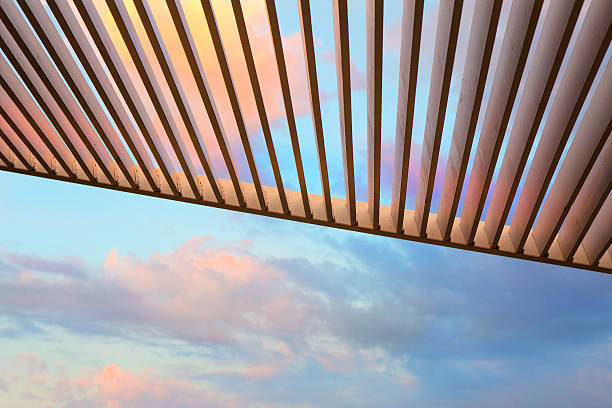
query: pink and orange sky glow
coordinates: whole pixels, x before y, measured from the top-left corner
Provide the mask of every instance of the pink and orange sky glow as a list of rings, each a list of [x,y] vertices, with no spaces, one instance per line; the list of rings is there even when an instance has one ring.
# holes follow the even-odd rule
[[[612,400],[612,280],[609,275],[375,236],[8,173],[0,171],[0,408],[98,408],[225,407],[229,408],[340,407],[609,407]],[[267,113],[287,189],[299,189],[264,0],[241,1]],[[332,196],[345,197],[339,123],[332,9],[330,0],[311,0],[311,7],[321,104]],[[297,5],[294,1],[277,0],[278,15],[309,193],[322,194]],[[230,1],[214,0],[213,7],[263,185],[275,185]],[[403,0],[384,1],[384,40],[382,124],[382,191],[391,191]],[[349,0],[351,68],[357,200],[367,202],[365,0]],[[250,174],[223,79],[199,0],[181,0],[242,179],[250,182]],[[424,130],[438,6],[436,0],[426,0],[411,160],[419,160]],[[195,113],[205,110],[184,54],[171,52],[181,44],[164,1],[150,0],[150,8]],[[457,107],[471,19],[476,0],[465,0],[443,135],[439,169],[445,168]],[[155,111],[104,0],[92,0],[148,111]],[[227,171],[208,118],[199,114],[196,121],[218,177],[227,178]],[[132,0],[124,2],[150,61],[156,59]],[[411,165],[406,208],[414,208],[418,178]],[[167,101],[173,100],[158,63],[151,64]],[[443,174],[437,174],[431,212],[437,211]],[[511,1],[503,1],[499,29],[503,31]],[[494,72],[502,38],[496,38],[490,72]],[[612,53],[609,48],[592,88],[599,82]],[[151,115],[156,131],[164,133],[159,117]],[[188,142],[187,130],[179,122],[180,136]],[[15,120],[27,128],[24,118],[15,110]],[[170,112],[179,118],[178,107],[170,102]],[[0,117],[0,128],[10,134],[7,123]],[[388,206],[392,197],[383,195],[380,203]],[[192,147],[188,150],[194,164],[198,159]],[[551,3],[545,0],[542,15]]]

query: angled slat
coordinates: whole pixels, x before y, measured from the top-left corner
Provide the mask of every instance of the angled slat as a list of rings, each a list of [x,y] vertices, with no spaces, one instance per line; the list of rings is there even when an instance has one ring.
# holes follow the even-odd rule
[[[232,7],[244,56],[257,109],[272,169],[283,213],[288,215],[290,212],[284,188],[281,174],[275,150],[270,128],[269,122],[263,100],[263,97],[258,77],[248,35],[247,29],[241,5],[239,0],[232,0]]]
[[[366,5],[366,54],[367,76],[367,144],[368,172],[368,210],[373,229],[379,229],[380,195],[381,148],[381,121],[382,99],[382,64],[383,42],[383,14],[384,4],[383,0],[367,0]]]
[[[32,1],[30,5],[25,0],[17,0],[23,12],[57,68],[73,94],[108,151],[117,164],[123,175],[132,188],[138,188],[126,165],[132,166],[131,159],[116,134],[106,115],[102,110],[92,91],[72,57],[41,3]]]
[[[426,236],[427,227],[440,147],[441,138],[443,130],[449,91],[453,68],[459,28],[463,4],[463,0],[445,0],[440,3],[430,85],[425,131],[423,142],[415,210],[415,222],[419,236]]]
[[[159,138],[155,137],[155,129],[148,111],[145,107],[134,84],[132,79],[114,45],[98,12],[93,3],[80,0],[74,0],[77,11],[96,46],[120,93],[128,108],[159,167],[161,172],[173,195],[178,196],[180,194],[176,185],[170,174],[174,172],[174,165]],[[64,15],[71,14],[67,2],[59,2],[60,9],[64,5]]]
[[[133,126],[124,107],[112,86],[107,74],[102,67],[89,41],[85,36],[84,31],[72,12],[62,12],[62,2],[65,10],[70,7],[67,2],[52,0],[47,0],[50,9],[94,87],[107,109],[133,155],[150,187],[154,190],[159,190],[150,171],[155,168],[152,162]]]
[[[71,177],[77,177],[67,163],[71,160],[70,153],[62,143],[56,136],[52,128],[48,130],[49,134],[43,131],[40,126],[47,124],[43,115],[35,105],[33,100],[21,83],[13,70],[8,65],[4,59],[0,59],[0,86],[7,95],[7,101],[11,100],[25,120],[52,155],[54,160],[58,163],[66,174]],[[31,109],[37,113],[40,124],[32,115],[25,105],[29,105]],[[51,141],[54,139],[55,144]]]
[[[69,129],[70,125],[66,123],[65,118],[57,118],[61,115],[60,108],[54,105],[53,98],[42,81],[36,74],[34,69],[24,60],[26,59],[15,44],[8,45],[1,36],[4,32],[4,26],[0,24],[0,48],[32,96],[35,101],[47,117],[62,139],[70,152],[87,178],[92,181],[96,180],[83,157],[87,152],[83,145],[78,143],[78,136],[74,136],[74,142],[68,133],[75,132]],[[2,70],[11,69],[3,58]],[[16,104],[20,101],[17,99],[12,102]],[[77,170],[70,170],[74,174]],[[15,45],[14,50],[10,46]]]
[[[576,134],[547,197],[533,228],[533,237],[540,256],[546,254],[563,221],[591,170],[612,130],[612,64],[608,64],[584,116],[577,130]],[[612,161],[612,157],[607,158]]]
[[[107,0],[108,7],[100,2],[48,0],[44,2],[13,0],[0,3],[0,171],[22,174],[360,232],[523,259],[612,273],[612,197],[612,110],[612,66],[599,67],[608,52],[612,33],[612,8],[606,0],[561,0],[550,4],[546,18],[538,22],[543,0],[512,0],[509,22],[498,28],[503,0],[476,1],[450,152],[438,212],[429,216],[463,1],[444,0],[440,7],[429,100],[416,211],[405,210],[424,0],[404,0],[402,24],[394,172],[391,207],[381,206],[381,136],[383,33],[383,0],[367,0],[366,11],[368,202],[356,202],[352,131],[348,0],[333,0],[333,22],[346,199],[331,197],[315,53],[310,0],[297,0],[310,102],[323,194],[307,194],[296,121],[275,1],[266,0],[267,15],[300,189],[285,191],[241,2],[232,0],[232,9],[277,187],[261,185],[238,94],[224,46],[210,0],[200,0],[216,56],[212,57],[219,66],[253,181],[241,183],[204,69],[204,64],[185,14],[186,8],[182,0],[166,0],[171,19],[164,27],[152,2],[126,3],[122,0]],[[191,99],[173,52],[184,52],[204,107],[231,179],[216,179],[204,148],[202,129]],[[498,29],[504,33],[492,87],[460,223],[454,225]],[[529,53],[531,65],[491,205],[484,223],[480,219]],[[543,131],[511,226],[504,225],[539,128]],[[547,190],[569,137],[575,130],[576,134],[548,194]],[[169,49],[165,29],[176,29],[181,43],[178,50]],[[537,25],[542,24],[537,48],[531,52],[531,41]],[[570,56],[565,55],[571,41],[576,43]],[[582,107],[589,93],[593,95],[588,107]],[[555,100],[548,104],[553,89],[557,89]],[[596,75],[601,77],[595,89],[591,89]]]
[[[41,165],[47,173],[51,174],[55,173],[48,163],[41,155],[38,150],[30,141],[22,131],[13,120],[4,108],[0,104],[0,115],[13,132],[25,146]],[[0,96],[4,97],[5,96],[1,91]]]
[[[224,201],[216,182],[213,170],[209,163],[209,158],[203,142],[203,138],[197,125],[194,112],[192,110],[187,97],[163,39],[148,2],[136,2],[135,5],[164,76],[188,133],[202,167],[215,196],[218,202]]]
[[[490,94],[469,181],[466,197],[461,213],[461,230],[466,244],[472,244],[475,236],[505,133],[527,58],[542,6],[543,0],[513,1],[507,26],[501,48],[501,52]]]
[[[212,5],[209,0],[201,0],[200,2],[203,9],[217,58],[236,123],[245,154],[250,173],[254,184],[260,208],[267,211],[267,205],[264,196],[255,159],[254,158],[240,105],[225,53]]]
[[[564,260],[569,260],[573,257],[581,242],[587,233],[599,211],[610,193],[612,186],[612,146],[612,138],[608,137],[606,143],[568,214],[566,219],[557,237],[557,241]],[[602,226],[610,232],[610,224]]]
[[[607,250],[611,247],[612,241],[612,231],[610,227],[612,224],[612,197],[609,193],[605,202],[599,211],[592,224],[585,236],[581,244],[590,265],[597,265]]]
[[[351,91],[350,58],[347,0],[333,0],[334,35],[337,81],[340,128],[340,133],[342,148],[346,202],[350,225],[357,225],[356,207],[355,198],[355,183],[353,149],[352,124]]]
[[[459,100],[450,150],[443,182],[443,186],[436,221],[443,240],[449,240],[453,226],[462,189],[475,131],[480,112],[482,99],[486,82],[502,4],[502,0],[483,0],[476,2],[472,21],[465,65],[461,85]]]
[[[194,178],[196,171],[186,150],[182,139],[178,125],[175,119],[171,114],[168,102],[162,95],[161,86],[154,75],[153,70],[141,43],[123,0],[114,0],[107,3],[114,20],[127,46],[130,55],[142,80],[148,95],[151,100],[181,167],[186,177],[192,192],[196,198],[201,199],[202,198]]]
[[[291,97],[285,60],[282,42],[276,9],[274,0],[266,0],[266,6],[269,24],[276,60],[286,116],[298,178],[304,211],[307,218],[311,218],[312,216],[306,185],[296,126],[292,100]]]
[[[522,250],[562,153],[579,113],[610,42],[612,35],[612,2],[605,0],[592,0],[561,80],[555,99],[552,104],[537,148],[523,187],[510,227],[509,234],[516,251]]]
[[[16,156],[26,169],[30,171],[35,171],[34,167],[15,144],[4,130],[0,122],[0,139],[8,146],[9,150],[12,154]]]
[[[183,9],[178,0],[167,0],[166,3],[168,7],[180,40],[183,50],[185,53],[193,76],[196,82],[197,88],[206,110],[210,122],[231,180],[233,188],[240,206],[246,206],[235,164],[224,129],[220,120],[216,105],[213,99],[203,67],[202,62],[186,19]]]
[[[543,22],[542,31],[533,55],[533,60],[525,82],[525,89],[520,101],[504,155],[498,177],[494,187],[485,222],[485,231],[487,239],[491,246],[497,246],[520,181],[536,135],[563,60],[579,14],[583,4],[583,0],[561,0],[556,4],[548,8],[548,12]]]
[[[32,66],[66,119],[101,171],[110,184],[117,184],[117,181],[109,169],[112,163],[112,159],[102,144],[81,108],[55,68],[54,63],[47,56],[43,47],[38,42],[28,23],[19,11],[13,2],[2,2],[0,17],[28,62]],[[53,50],[49,50],[49,55],[53,58]]]
[[[396,232],[402,233],[403,229],[411,147],[414,110],[422,27],[424,0],[404,0],[403,7],[399,83],[396,125],[395,148],[393,184],[391,207],[391,214]]]
[[[321,113],[314,46],[311,17],[309,0],[297,0],[299,11],[306,68],[308,79],[308,84],[311,103],[311,111],[319,164],[320,175],[327,220],[333,222],[334,218],[332,209],[326,156]]]
[[[8,147],[3,140],[2,136],[0,136],[0,162],[1,160],[4,164],[4,165],[10,168],[14,167],[14,166],[13,162],[9,159],[10,153]]]

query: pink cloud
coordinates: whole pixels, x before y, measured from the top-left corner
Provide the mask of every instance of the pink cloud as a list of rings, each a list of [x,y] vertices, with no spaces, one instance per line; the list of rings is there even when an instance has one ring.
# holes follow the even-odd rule
[[[30,314],[31,318],[61,316],[61,322],[71,322],[72,327],[82,326],[91,331],[132,338],[140,333],[160,340],[173,339],[197,345],[211,344],[229,352],[240,351],[242,355],[233,367],[222,369],[224,375],[238,376],[248,381],[277,376],[300,369],[309,362],[318,361],[328,372],[347,373],[357,369],[384,372],[380,367],[381,362],[394,359],[389,355],[370,352],[377,343],[369,340],[370,324],[382,313],[389,314],[385,307],[374,306],[366,311],[356,309],[338,294],[327,292],[302,280],[299,268],[317,275],[319,266],[298,260],[294,263],[284,264],[256,257],[238,243],[218,244],[212,237],[194,237],[172,251],[152,253],[148,258],[120,254],[117,250],[109,251],[103,267],[93,273],[82,272],[84,278],[44,279],[36,274],[22,280],[19,268],[16,274],[0,277],[0,305],[9,313]],[[117,367],[109,366],[95,377],[95,383],[106,392],[128,398],[118,386],[119,382],[132,384],[130,389],[137,393],[143,386],[143,375],[127,374]],[[66,378],[57,389],[58,398],[72,390],[84,391],[91,388],[91,375]],[[48,373],[46,379],[39,375],[35,381],[49,382]]]
[[[12,393],[15,398],[44,401],[51,406],[63,407],[78,406],[115,407],[119,408],[134,407],[157,407],[178,406],[187,408],[192,407],[237,407],[239,402],[237,397],[216,392],[187,381],[160,375],[151,369],[136,371],[123,369],[114,364],[109,364],[102,368],[83,368],[80,376],[69,376],[64,369],[45,371],[45,364],[35,354],[18,354],[12,364],[14,374],[9,378],[4,372],[0,377],[0,381],[8,384],[6,388],[9,393],[14,385],[16,391],[25,385],[26,393]],[[32,377],[31,372],[34,368],[36,376]]]
[[[279,368],[274,366],[266,365],[257,365],[251,366],[246,368],[243,372],[243,376],[250,379],[258,379],[267,378],[275,375],[279,372]]]

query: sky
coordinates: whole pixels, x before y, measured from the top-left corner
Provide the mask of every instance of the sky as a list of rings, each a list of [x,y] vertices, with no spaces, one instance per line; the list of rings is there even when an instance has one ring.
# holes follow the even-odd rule
[[[404,241],[20,175],[0,171],[0,407],[306,407],[513,406],[608,407],[612,395],[612,279],[604,274]],[[339,131],[332,14],[330,1],[312,1],[313,23],[326,146],[334,196],[344,197]],[[258,71],[287,189],[299,189],[271,49],[263,1],[242,1]],[[309,191],[320,194],[320,189],[297,9],[294,2],[276,1]],[[391,190],[402,1],[386,1],[384,10],[383,137],[382,191]],[[349,1],[353,111],[358,199],[364,201],[367,193],[365,149],[365,1]],[[228,1],[218,1],[213,4],[264,185],[274,184]],[[438,3],[426,0],[415,118],[412,168],[416,168],[424,128]],[[248,170],[217,64],[204,64],[237,162],[241,180],[249,181]],[[452,81],[443,137],[441,163],[448,150],[459,96],[460,80]],[[460,79],[474,1],[465,1],[454,70]],[[195,30],[199,11],[195,2],[184,2],[204,61],[215,57],[207,30]],[[169,14],[160,1],[153,10],[169,50],[178,43],[169,27]],[[218,176],[224,177],[223,162],[205,121],[199,124]],[[116,34],[103,1],[94,2],[112,37]],[[407,207],[414,207],[417,174],[410,174]],[[510,3],[505,1],[500,20],[501,31],[507,19]],[[127,53],[117,37],[115,42],[130,71]],[[498,36],[493,53],[492,74],[502,37]],[[173,53],[178,73],[189,68]],[[193,92],[188,75],[180,75],[185,87]]]

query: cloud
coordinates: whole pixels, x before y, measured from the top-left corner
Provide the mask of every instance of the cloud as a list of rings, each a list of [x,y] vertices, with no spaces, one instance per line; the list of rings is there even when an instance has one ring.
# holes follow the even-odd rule
[[[311,244],[313,252],[325,251],[336,256],[321,258],[278,254],[274,257],[257,256],[252,247],[241,246],[239,242],[220,243],[211,237],[194,237],[171,251],[155,252],[144,258],[111,250],[102,268],[87,267],[83,262],[77,278],[59,272],[31,272],[17,262],[23,258],[4,253],[0,259],[12,273],[0,275],[0,307],[5,319],[29,321],[44,328],[58,326],[84,337],[91,333],[126,341],[155,345],[181,344],[188,350],[215,350],[211,369],[203,371],[196,366],[194,377],[167,375],[163,378],[177,378],[167,386],[181,389],[182,381],[207,380],[228,396],[254,384],[281,384],[288,389],[282,393],[266,388],[239,394],[258,401],[286,403],[305,379],[319,378],[341,396],[340,385],[350,388],[358,378],[370,385],[352,394],[358,398],[332,404],[349,406],[359,401],[365,406],[386,400],[375,389],[390,397],[401,389],[406,395],[400,400],[408,403],[434,384],[445,384],[445,393],[433,399],[442,401],[450,394],[471,401],[461,390],[514,380],[536,354],[542,371],[532,373],[535,382],[565,364],[571,369],[589,364],[600,370],[605,367],[612,331],[612,319],[608,311],[612,304],[603,275],[582,273],[569,269],[512,261],[375,237],[321,232]],[[140,386],[128,371],[110,365],[106,373]],[[35,386],[54,383],[48,368],[44,375],[37,371],[28,376]],[[314,405],[330,403],[330,397],[316,394],[306,399]],[[585,353],[594,353],[593,344],[605,343],[598,356],[583,361]],[[478,394],[488,402],[504,396],[503,388],[490,396]],[[69,383],[87,388],[95,376]],[[156,384],[158,377],[152,373],[143,384]],[[8,377],[2,377],[2,387],[12,387]],[[113,382],[108,380],[106,391],[112,390]],[[43,336],[31,331],[31,338]],[[527,387],[523,380],[515,387]],[[573,395],[585,392],[581,387]]]
[[[228,408],[242,406],[237,397],[219,394],[201,386],[197,386],[187,381],[160,375],[151,369],[136,371],[123,369],[112,363],[101,368],[91,367],[81,369],[78,375],[71,375],[67,372],[65,364],[61,363],[56,366],[47,368],[46,364],[36,354],[19,354],[11,361],[12,373],[0,372],[0,384],[5,383],[5,391],[13,393],[15,398],[29,406],[28,402],[37,401],[47,407],[61,408],[76,407],[85,408],[104,407],[108,408],[147,407],[163,407],[172,406],[184,408],[195,407],[223,407]],[[18,391],[24,389],[28,391]]]

